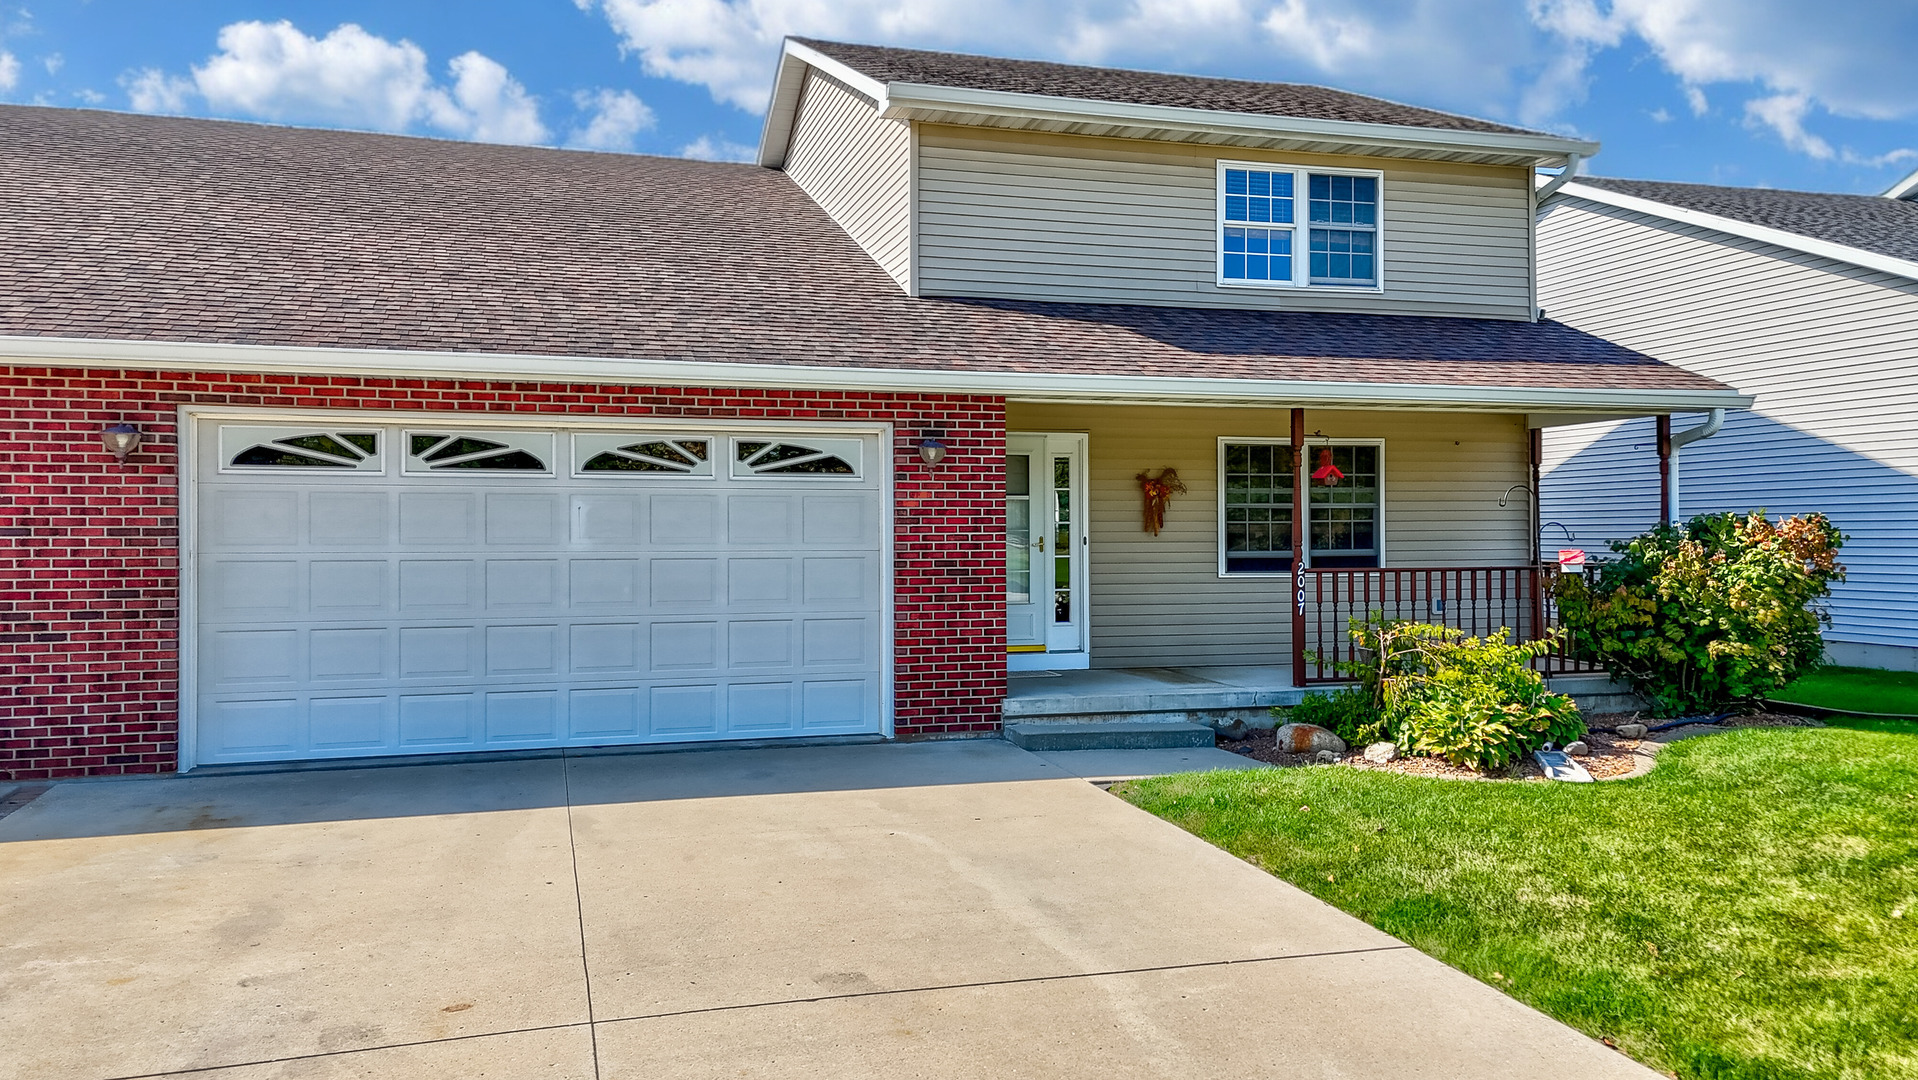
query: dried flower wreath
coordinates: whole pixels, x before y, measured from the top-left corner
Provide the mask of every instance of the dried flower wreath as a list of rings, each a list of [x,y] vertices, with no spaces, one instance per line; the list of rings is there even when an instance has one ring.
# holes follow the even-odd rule
[[[1152,535],[1158,535],[1163,526],[1166,513],[1172,494],[1185,494],[1188,489],[1178,477],[1174,468],[1166,466],[1155,478],[1149,471],[1138,474],[1137,479],[1140,485],[1144,502],[1144,530]]]

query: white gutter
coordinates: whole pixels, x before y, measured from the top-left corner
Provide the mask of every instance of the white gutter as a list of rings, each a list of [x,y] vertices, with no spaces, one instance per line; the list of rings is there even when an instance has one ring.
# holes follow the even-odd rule
[[[1482,411],[1660,413],[1748,407],[1754,399],[1730,390],[1652,390],[1448,385],[1194,377],[1177,378],[1037,372],[905,369],[461,352],[298,347],[11,336],[0,336],[0,365],[382,377],[469,378],[615,384],[945,393],[1043,400],[1275,404],[1303,406],[1317,404]]]
[[[1143,105],[1045,95],[906,83],[887,84],[881,115],[900,117],[912,110],[974,112],[1068,123],[1125,124],[1163,130],[1261,138],[1290,138],[1394,148],[1472,153],[1500,153],[1536,159],[1539,164],[1554,164],[1575,155],[1595,155],[1600,144],[1558,136],[1468,131],[1378,123],[1314,119],[1165,106]]]
[[[1671,451],[1668,464],[1670,506],[1672,523],[1677,524],[1683,520],[1680,510],[1680,450],[1684,447],[1711,437],[1721,430],[1725,416],[1725,408],[1713,408],[1705,422],[1694,428],[1672,434],[1670,438]]]
[[[1579,166],[1584,159],[1584,155],[1575,153],[1569,155],[1567,163],[1560,172],[1536,191],[1535,202],[1540,204],[1556,192],[1575,176]]]
[[[1678,207],[1648,199],[1627,195],[1573,181],[1564,185],[1557,193],[1558,197],[1575,197],[1682,223],[1693,225],[1911,279],[1918,280],[1918,262],[1884,255],[1848,246],[1806,237],[1795,233]]]

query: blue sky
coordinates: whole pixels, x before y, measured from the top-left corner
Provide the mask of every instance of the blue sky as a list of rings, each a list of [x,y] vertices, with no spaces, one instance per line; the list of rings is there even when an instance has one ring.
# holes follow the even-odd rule
[[[786,34],[1328,85],[1602,140],[1606,148],[1590,169],[1604,175],[1875,193],[1918,167],[1918,0],[1333,0],[567,0],[332,0],[52,0],[0,6],[0,101],[209,116],[738,160],[754,145],[779,39]]]

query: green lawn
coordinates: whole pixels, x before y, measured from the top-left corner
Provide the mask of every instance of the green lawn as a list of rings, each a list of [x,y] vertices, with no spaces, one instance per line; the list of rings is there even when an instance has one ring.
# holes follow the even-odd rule
[[[1825,667],[1804,675],[1771,697],[1778,700],[1856,712],[1918,716],[1918,673],[1847,667]]]
[[[1116,793],[1595,1037],[1611,1037],[1623,1051],[1662,1071],[1697,1078],[1918,1077],[1918,723],[1850,721],[1828,728],[1745,729],[1675,743],[1646,778],[1587,785],[1445,781],[1331,766],[1176,775],[1121,784]],[[1353,1016],[1353,1023],[1391,1023],[1391,1017]]]

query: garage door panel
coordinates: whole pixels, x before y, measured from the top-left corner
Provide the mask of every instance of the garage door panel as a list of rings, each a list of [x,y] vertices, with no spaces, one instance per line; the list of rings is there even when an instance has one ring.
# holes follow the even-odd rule
[[[490,676],[558,676],[562,669],[560,627],[556,625],[496,626],[486,627],[486,673]]]
[[[400,514],[400,543],[404,546],[426,546],[438,549],[476,546],[480,538],[477,507],[479,496],[475,493],[425,492],[404,492],[399,496]]]
[[[399,744],[413,752],[430,749],[454,749],[478,747],[478,694],[467,692],[404,694],[399,697]]]
[[[652,496],[648,503],[649,519],[647,538],[654,547],[709,549],[718,542],[718,507],[710,490],[696,494],[665,494]]]
[[[488,559],[485,565],[487,610],[494,612],[520,613],[557,611],[562,601],[560,578],[561,562],[553,559]]]
[[[208,762],[470,751],[492,748],[686,741],[879,731],[883,714],[883,493],[877,478],[697,464],[663,472],[639,450],[661,437],[621,436],[612,452],[623,464],[583,472],[577,460],[513,473],[367,460],[357,469],[202,468],[193,506],[198,517],[195,758]],[[398,424],[364,428],[383,447],[405,446]],[[726,435],[706,435],[711,454],[731,453]],[[879,440],[868,438],[860,463],[878,460]],[[202,422],[199,436],[206,447],[220,425]],[[570,448],[574,440],[547,431],[542,438]]]
[[[480,563],[473,559],[402,559],[398,565],[399,588],[398,592],[399,612],[402,616],[461,614],[478,614],[480,595]]]
[[[734,546],[790,546],[797,541],[795,525],[796,508],[792,496],[752,495],[729,495],[727,510],[728,530],[727,541]]]
[[[307,631],[308,674],[313,681],[321,683],[349,681],[380,684],[393,676],[396,635],[386,627],[361,627],[356,628],[317,628]]]
[[[321,549],[347,547],[389,546],[392,540],[389,523],[391,495],[384,491],[352,492],[323,491],[308,493],[307,532],[311,546]]]
[[[233,548],[290,547],[298,544],[300,536],[300,500],[297,492],[242,486],[214,492],[209,519],[210,535],[222,545]]]
[[[322,559],[311,560],[306,570],[309,586],[307,610],[318,618],[349,618],[387,613],[393,609],[394,598],[389,591],[393,567],[385,560],[357,559]]]
[[[317,697],[311,700],[308,711],[308,748],[315,753],[345,755],[354,752],[376,751],[393,743],[396,726],[392,696],[380,695]]]
[[[636,614],[644,602],[640,587],[640,559],[576,558],[569,561],[568,570],[570,584],[568,602],[573,611],[604,611],[618,609]]]

